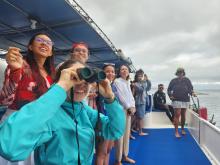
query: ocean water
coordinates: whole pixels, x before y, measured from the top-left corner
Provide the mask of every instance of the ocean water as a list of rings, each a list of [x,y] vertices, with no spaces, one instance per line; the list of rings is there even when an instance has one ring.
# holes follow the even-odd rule
[[[206,107],[208,111],[208,118],[211,119],[213,114],[214,114],[214,121],[216,121],[216,126],[220,128],[220,89],[215,89],[212,88],[208,89],[200,89],[195,92],[201,92],[201,94],[198,94],[199,101],[200,105],[200,107]]]

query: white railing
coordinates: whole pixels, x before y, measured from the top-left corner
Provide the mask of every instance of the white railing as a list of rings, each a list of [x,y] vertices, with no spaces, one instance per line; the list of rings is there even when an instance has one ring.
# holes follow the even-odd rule
[[[214,164],[220,164],[220,129],[213,125],[207,121],[199,117],[198,116],[196,113],[191,110],[190,109],[187,113],[187,118],[188,128],[191,134],[204,151],[208,154],[207,156],[209,157]]]

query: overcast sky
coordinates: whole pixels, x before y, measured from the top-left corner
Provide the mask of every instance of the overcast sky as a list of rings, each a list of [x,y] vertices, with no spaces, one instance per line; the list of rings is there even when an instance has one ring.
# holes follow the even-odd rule
[[[77,1],[104,32],[118,49],[122,49],[125,55],[131,58],[136,69],[142,68],[148,75],[153,82],[168,81],[173,78],[177,67],[185,67],[186,75],[194,82],[220,82],[220,0],[132,0],[79,0]]]

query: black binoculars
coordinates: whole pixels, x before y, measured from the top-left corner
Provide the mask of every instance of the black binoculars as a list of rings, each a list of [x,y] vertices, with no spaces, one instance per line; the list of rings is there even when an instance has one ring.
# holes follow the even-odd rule
[[[84,67],[86,68],[83,68],[77,69],[77,73],[80,79],[83,80],[84,80],[89,83],[98,82],[99,82],[105,79],[106,77],[106,75],[103,70],[96,68]]]

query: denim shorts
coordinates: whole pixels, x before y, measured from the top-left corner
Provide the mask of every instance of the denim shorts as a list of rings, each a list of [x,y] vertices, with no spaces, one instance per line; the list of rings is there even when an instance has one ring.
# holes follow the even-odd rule
[[[136,116],[141,119],[143,119],[145,115],[146,104],[142,104],[140,105],[136,105]]]

